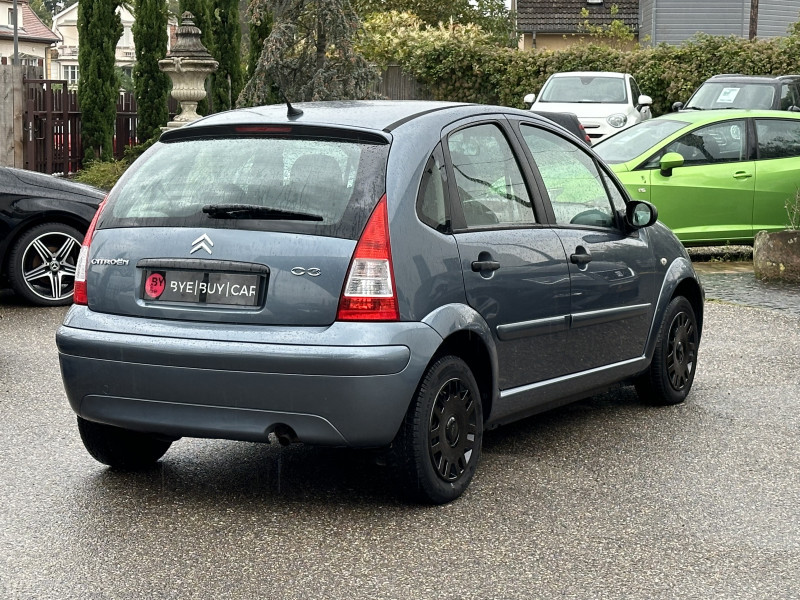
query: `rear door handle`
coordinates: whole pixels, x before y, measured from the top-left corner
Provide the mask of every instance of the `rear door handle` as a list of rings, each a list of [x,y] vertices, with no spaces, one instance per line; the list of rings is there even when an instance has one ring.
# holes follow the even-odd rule
[[[753,176],[752,173],[745,171],[738,171],[733,174],[733,178],[738,179],[745,179],[749,178]]]
[[[498,270],[500,267],[500,263],[496,261],[490,260],[480,260],[478,261],[473,261],[471,264],[471,268],[473,272],[492,271]]]

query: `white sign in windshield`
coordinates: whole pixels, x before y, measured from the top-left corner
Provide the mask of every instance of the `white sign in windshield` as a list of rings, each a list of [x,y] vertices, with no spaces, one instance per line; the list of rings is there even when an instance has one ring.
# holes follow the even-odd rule
[[[741,88],[724,88],[719,95],[717,99],[717,103],[724,103],[729,104],[733,103],[739,92]]]

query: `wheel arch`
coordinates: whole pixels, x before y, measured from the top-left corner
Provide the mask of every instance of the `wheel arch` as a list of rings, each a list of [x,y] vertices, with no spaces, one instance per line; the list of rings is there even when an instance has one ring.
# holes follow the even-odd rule
[[[698,281],[692,278],[687,278],[680,281],[676,287],[672,295],[672,299],[679,296],[686,297],[692,306],[697,320],[698,328],[698,337],[701,337],[703,327],[704,305],[704,294]]]
[[[6,277],[8,273],[9,262],[12,250],[18,241],[26,232],[35,227],[48,223],[56,223],[72,227],[85,234],[89,226],[90,222],[77,215],[71,213],[57,212],[48,212],[34,215],[17,225],[3,244],[0,256],[0,275]]]
[[[443,339],[440,345],[429,361],[428,367],[443,355],[452,355],[462,359],[468,365],[476,380],[480,391],[483,407],[483,422],[487,422],[499,393],[496,383],[498,379],[498,362],[496,349],[490,328],[481,315],[466,305],[455,304],[440,307],[423,320],[436,330]]]
[[[648,360],[652,358],[662,321],[668,306],[673,299],[678,296],[685,296],[690,303],[695,313],[698,324],[699,333],[702,332],[703,319],[704,291],[688,258],[678,258],[672,262],[665,273],[645,349],[645,354]]]

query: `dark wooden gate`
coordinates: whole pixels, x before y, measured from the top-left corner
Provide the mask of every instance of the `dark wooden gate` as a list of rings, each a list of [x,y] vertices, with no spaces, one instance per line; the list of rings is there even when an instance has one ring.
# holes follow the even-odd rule
[[[24,169],[48,173],[59,173],[66,174],[77,171],[80,167],[82,152],[80,138],[80,114],[77,104],[77,93],[69,91],[65,80],[24,79],[26,103],[24,118]]]

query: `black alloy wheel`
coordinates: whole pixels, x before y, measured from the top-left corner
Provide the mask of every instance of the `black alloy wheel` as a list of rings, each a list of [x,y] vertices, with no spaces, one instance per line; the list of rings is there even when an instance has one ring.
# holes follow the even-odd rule
[[[32,228],[24,233],[17,241],[11,252],[9,266],[9,277],[14,291],[31,303],[42,306],[55,306],[71,304],[73,295],[77,260],[84,235],[72,227],[59,223],[46,223]]]

